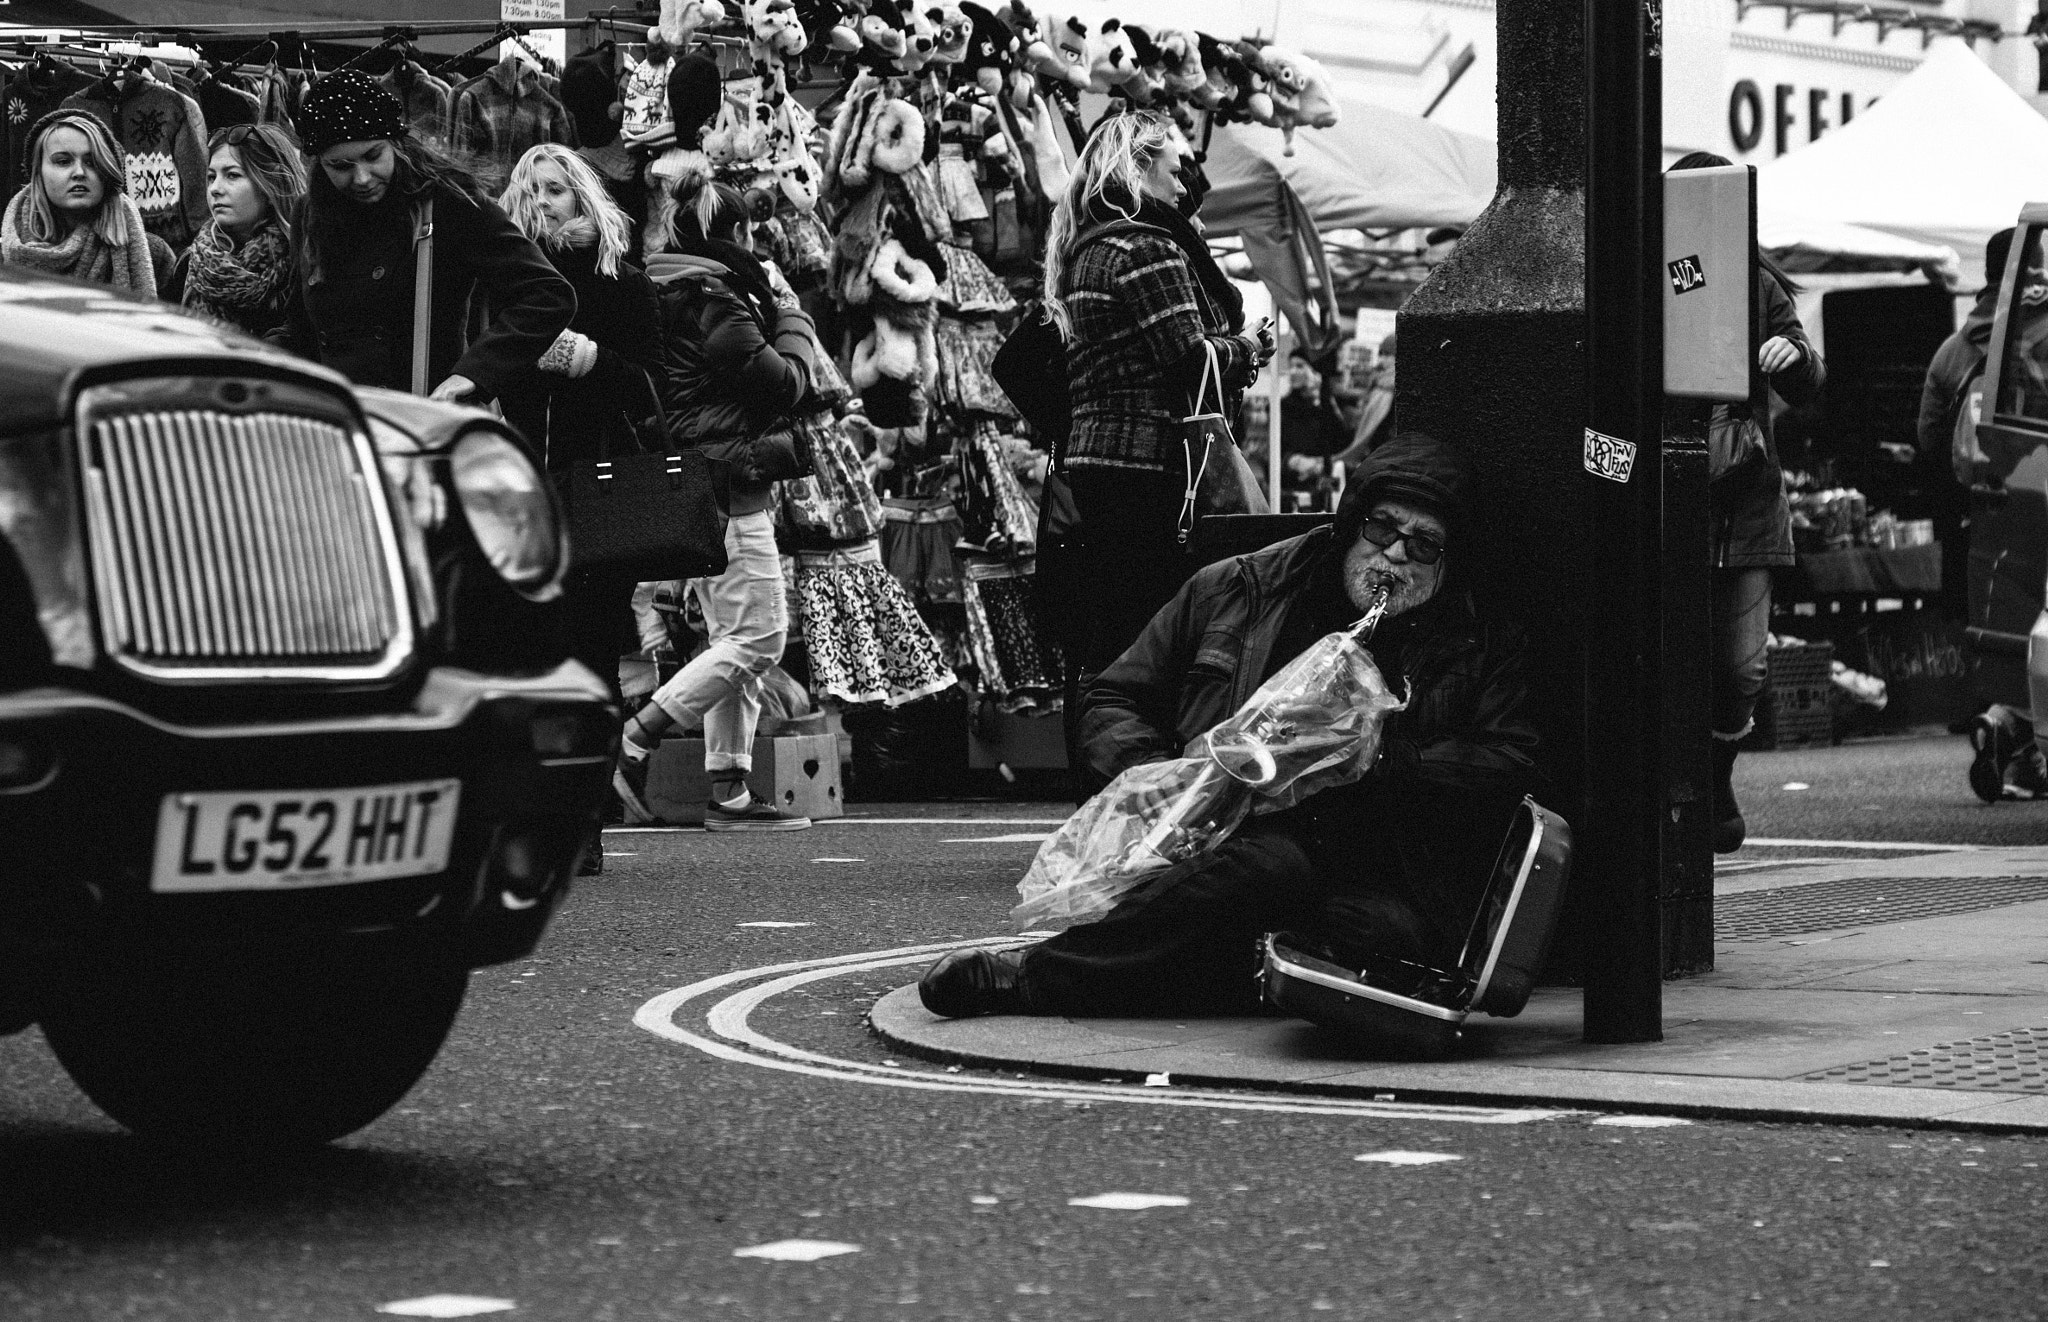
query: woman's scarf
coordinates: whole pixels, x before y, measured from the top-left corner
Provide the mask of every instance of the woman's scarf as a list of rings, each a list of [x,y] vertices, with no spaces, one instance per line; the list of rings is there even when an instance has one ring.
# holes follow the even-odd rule
[[[125,215],[128,238],[124,245],[108,245],[90,224],[75,225],[62,239],[52,244],[33,240],[25,233],[28,193],[25,188],[14,195],[0,220],[0,261],[148,296],[157,294],[155,272],[142,219],[132,200],[125,193],[110,190],[103,205],[122,209]]]
[[[288,239],[277,225],[265,222],[238,246],[216,220],[207,222],[195,238],[189,252],[183,306],[223,320],[237,321],[253,313],[281,308],[293,270]]]
[[[1141,222],[1157,227],[1171,236],[1182,250],[1205,294],[1224,316],[1226,332],[1237,333],[1243,329],[1243,297],[1211,254],[1207,242],[1177,208],[1148,195],[1141,204],[1138,217]]]

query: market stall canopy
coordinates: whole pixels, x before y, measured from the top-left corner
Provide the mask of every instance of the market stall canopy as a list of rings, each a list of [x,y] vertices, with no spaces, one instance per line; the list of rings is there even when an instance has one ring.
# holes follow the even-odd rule
[[[1862,226],[1805,216],[1779,208],[1759,213],[1757,232],[1758,245],[1773,253],[1785,270],[1796,273],[1828,270],[1845,260],[1863,270],[1872,265],[1908,269],[1932,267],[1959,273],[1959,253],[1945,244],[1933,244]]]
[[[1296,131],[1293,156],[1285,155],[1283,136],[1277,129],[1243,123],[1219,127],[1210,139],[1206,169],[1212,187],[1201,213],[1211,235],[1219,237],[1273,226],[1283,214],[1279,182],[1292,188],[1319,229],[1399,230],[1411,227],[1466,226],[1491,202],[1497,180],[1495,143],[1445,128],[1420,117],[1353,98],[1340,99],[1340,122],[1332,128]]]
[[[107,10],[75,0],[11,0],[0,7],[0,27],[51,28],[75,28],[128,24],[130,20]]]
[[[1758,169],[1760,229],[1779,234],[1802,218],[1862,227],[1922,243],[1953,248],[1967,271],[1976,271],[1990,234],[2013,224],[2023,203],[2048,199],[2048,123],[1956,37],[1937,40],[1922,64],[1849,124]]]

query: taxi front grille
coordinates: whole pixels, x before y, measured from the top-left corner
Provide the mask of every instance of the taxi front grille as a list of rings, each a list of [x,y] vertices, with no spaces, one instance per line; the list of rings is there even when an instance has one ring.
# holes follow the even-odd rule
[[[394,668],[401,639],[400,603],[370,486],[368,450],[350,431],[329,421],[280,413],[235,414],[194,409],[116,413],[92,418],[85,445],[85,482],[101,628],[109,651],[131,667],[170,678],[271,671],[281,676],[380,673]]]

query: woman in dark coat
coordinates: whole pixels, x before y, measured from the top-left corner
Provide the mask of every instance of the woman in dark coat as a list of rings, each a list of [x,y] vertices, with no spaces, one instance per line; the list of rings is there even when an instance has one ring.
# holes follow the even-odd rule
[[[656,434],[660,418],[652,379],[660,371],[661,345],[654,287],[642,270],[624,259],[631,244],[631,224],[593,169],[572,150],[555,144],[542,144],[529,150],[515,166],[501,203],[519,230],[535,241],[576,292],[576,314],[539,364],[540,370],[500,396],[505,415],[543,452],[550,471],[560,473],[573,463],[639,450],[642,434]]]
[[[1124,651],[1196,568],[1177,538],[1186,468],[1178,437],[1212,348],[1226,389],[1241,392],[1274,351],[1269,324],[1245,334],[1241,299],[1177,204],[1187,193],[1184,164],[1191,152],[1173,121],[1158,113],[1139,111],[1105,117],[1084,147],[1050,221],[1045,270],[1046,307],[1066,344],[1073,421],[1062,453],[1083,528],[1089,571],[1075,575],[1079,599],[1052,605],[1068,622],[1069,698]]]
[[[297,351],[344,373],[358,384],[408,389],[412,382],[416,229],[426,205],[431,202],[433,267],[427,379],[433,398],[455,401],[494,399],[534,368],[568,325],[575,311],[574,292],[543,254],[453,160],[410,135],[402,103],[368,77],[343,69],[316,82],[295,119],[312,168],[307,201],[294,246],[304,288],[293,302],[289,342]],[[490,321],[473,341],[466,336],[472,300],[490,309]]]
[[[510,387],[499,397],[505,416],[541,453],[550,475],[563,484],[573,464],[640,451],[643,435],[660,444],[663,419],[652,377],[660,368],[661,342],[654,287],[641,269],[623,259],[631,243],[630,224],[592,169],[567,147],[543,143],[530,149],[516,164],[502,202],[513,223],[536,243],[576,291],[576,313],[532,372]],[[579,566],[565,585],[570,653],[594,670],[618,696],[619,657],[636,645],[631,609],[632,577]]]
[[[1711,486],[1713,574],[1712,614],[1715,851],[1739,850],[1747,828],[1731,789],[1738,743],[1753,727],[1756,703],[1768,678],[1766,647],[1772,596],[1771,570],[1795,564],[1789,510],[1774,434],[1771,404],[1773,391],[1791,405],[1815,400],[1825,381],[1825,365],[1804,331],[1794,304],[1795,285],[1760,252],[1751,341],[1755,358],[1749,400],[1741,405],[1715,405],[1716,424],[1750,422],[1753,443]],[[1727,166],[1727,159],[1702,151],[1680,158],[1672,170]]]

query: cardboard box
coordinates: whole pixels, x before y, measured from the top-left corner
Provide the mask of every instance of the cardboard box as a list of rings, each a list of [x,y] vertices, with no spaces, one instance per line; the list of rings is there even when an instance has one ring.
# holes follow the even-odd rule
[[[748,782],[753,794],[787,812],[799,813],[816,820],[844,816],[838,741],[832,733],[756,738],[753,747],[753,768]],[[704,764],[705,744],[701,738],[666,739],[651,756],[646,796],[660,824],[702,825],[711,786]]]

